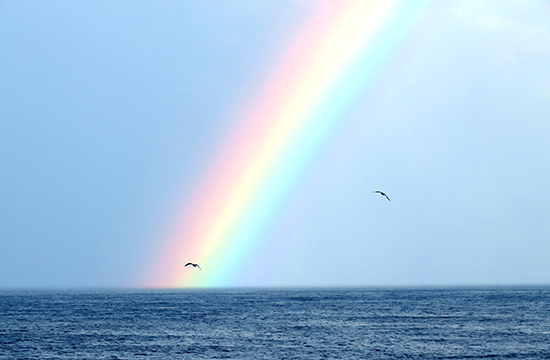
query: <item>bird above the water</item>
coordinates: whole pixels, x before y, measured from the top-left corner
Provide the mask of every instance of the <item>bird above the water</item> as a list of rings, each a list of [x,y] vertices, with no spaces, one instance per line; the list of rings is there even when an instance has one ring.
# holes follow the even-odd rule
[[[377,193],[381,194],[381,195],[386,197],[388,201],[391,201],[387,194],[386,194],[382,191],[376,190],[378,191],[373,191],[373,193]]]
[[[184,268],[185,267],[186,267],[190,265],[194,267],[198,267],[201,271],[202,270],[200,266],[197,264],[189,262],[190,263],[185,264]]]

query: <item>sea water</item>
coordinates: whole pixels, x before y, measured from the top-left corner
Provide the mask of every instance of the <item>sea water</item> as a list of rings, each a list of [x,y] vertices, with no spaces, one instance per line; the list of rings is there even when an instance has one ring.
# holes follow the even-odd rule
[[[550,287],[530,287],[526,288],[412,289],[254,289],[123,291],[0,291],[0,359],[197,359],[216,358],[239,359],[539,359],[550,358]]]

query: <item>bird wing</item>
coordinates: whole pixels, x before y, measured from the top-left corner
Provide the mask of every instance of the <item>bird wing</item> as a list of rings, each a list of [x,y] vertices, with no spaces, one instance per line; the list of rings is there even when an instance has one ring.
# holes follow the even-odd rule
[[[197,264],[196,266],[202,271],[201,267]]]
[[[391,201],[389,197],[385,194],[383,195],[390,201]]]
[[[191,265],[195,265],[194,264],[189,262],[190,263],[185,264],[184,267]]]

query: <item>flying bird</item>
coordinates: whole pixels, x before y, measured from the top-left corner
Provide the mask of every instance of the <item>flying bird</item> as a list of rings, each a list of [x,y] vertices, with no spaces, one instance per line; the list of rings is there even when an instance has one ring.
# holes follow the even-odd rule
[[[373,191],[373,193],[377,193],[381,194],[381,195],[386,197],[388,201],[391,201],[387,194],[386,194],[382,191],[376,190],[378,191]]]
[[[200,266],[197,264],[189,262],[190,263],[185,264],[184,268],[185,267],[186,267],[190,265],[194,267],[198,267],[201,271],[202,270]]]

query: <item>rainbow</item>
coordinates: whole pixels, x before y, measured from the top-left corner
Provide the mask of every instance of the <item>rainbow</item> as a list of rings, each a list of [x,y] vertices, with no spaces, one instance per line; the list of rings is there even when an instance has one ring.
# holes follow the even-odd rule
[[[197,189],[193,193],[171,235],[164,243],[146,280],[146,287],[177,287],[230,286],[239,283],[239,277],[246,271],[251,249],[261,240],[261,233],[275,216],[304,168],[323,145],[359,92],[373,83],[383,64],[398,42],[419,17],[428,2],[419,0],[396,1],[386,0],[361,0],[339,1],[329,0],[315,4],[315,9],[288,46],[277,66],[273,68],[259,94],[249,101],[240,119]],[[200,263],[203,269],[200,274],[182,266],[189,261]]]

